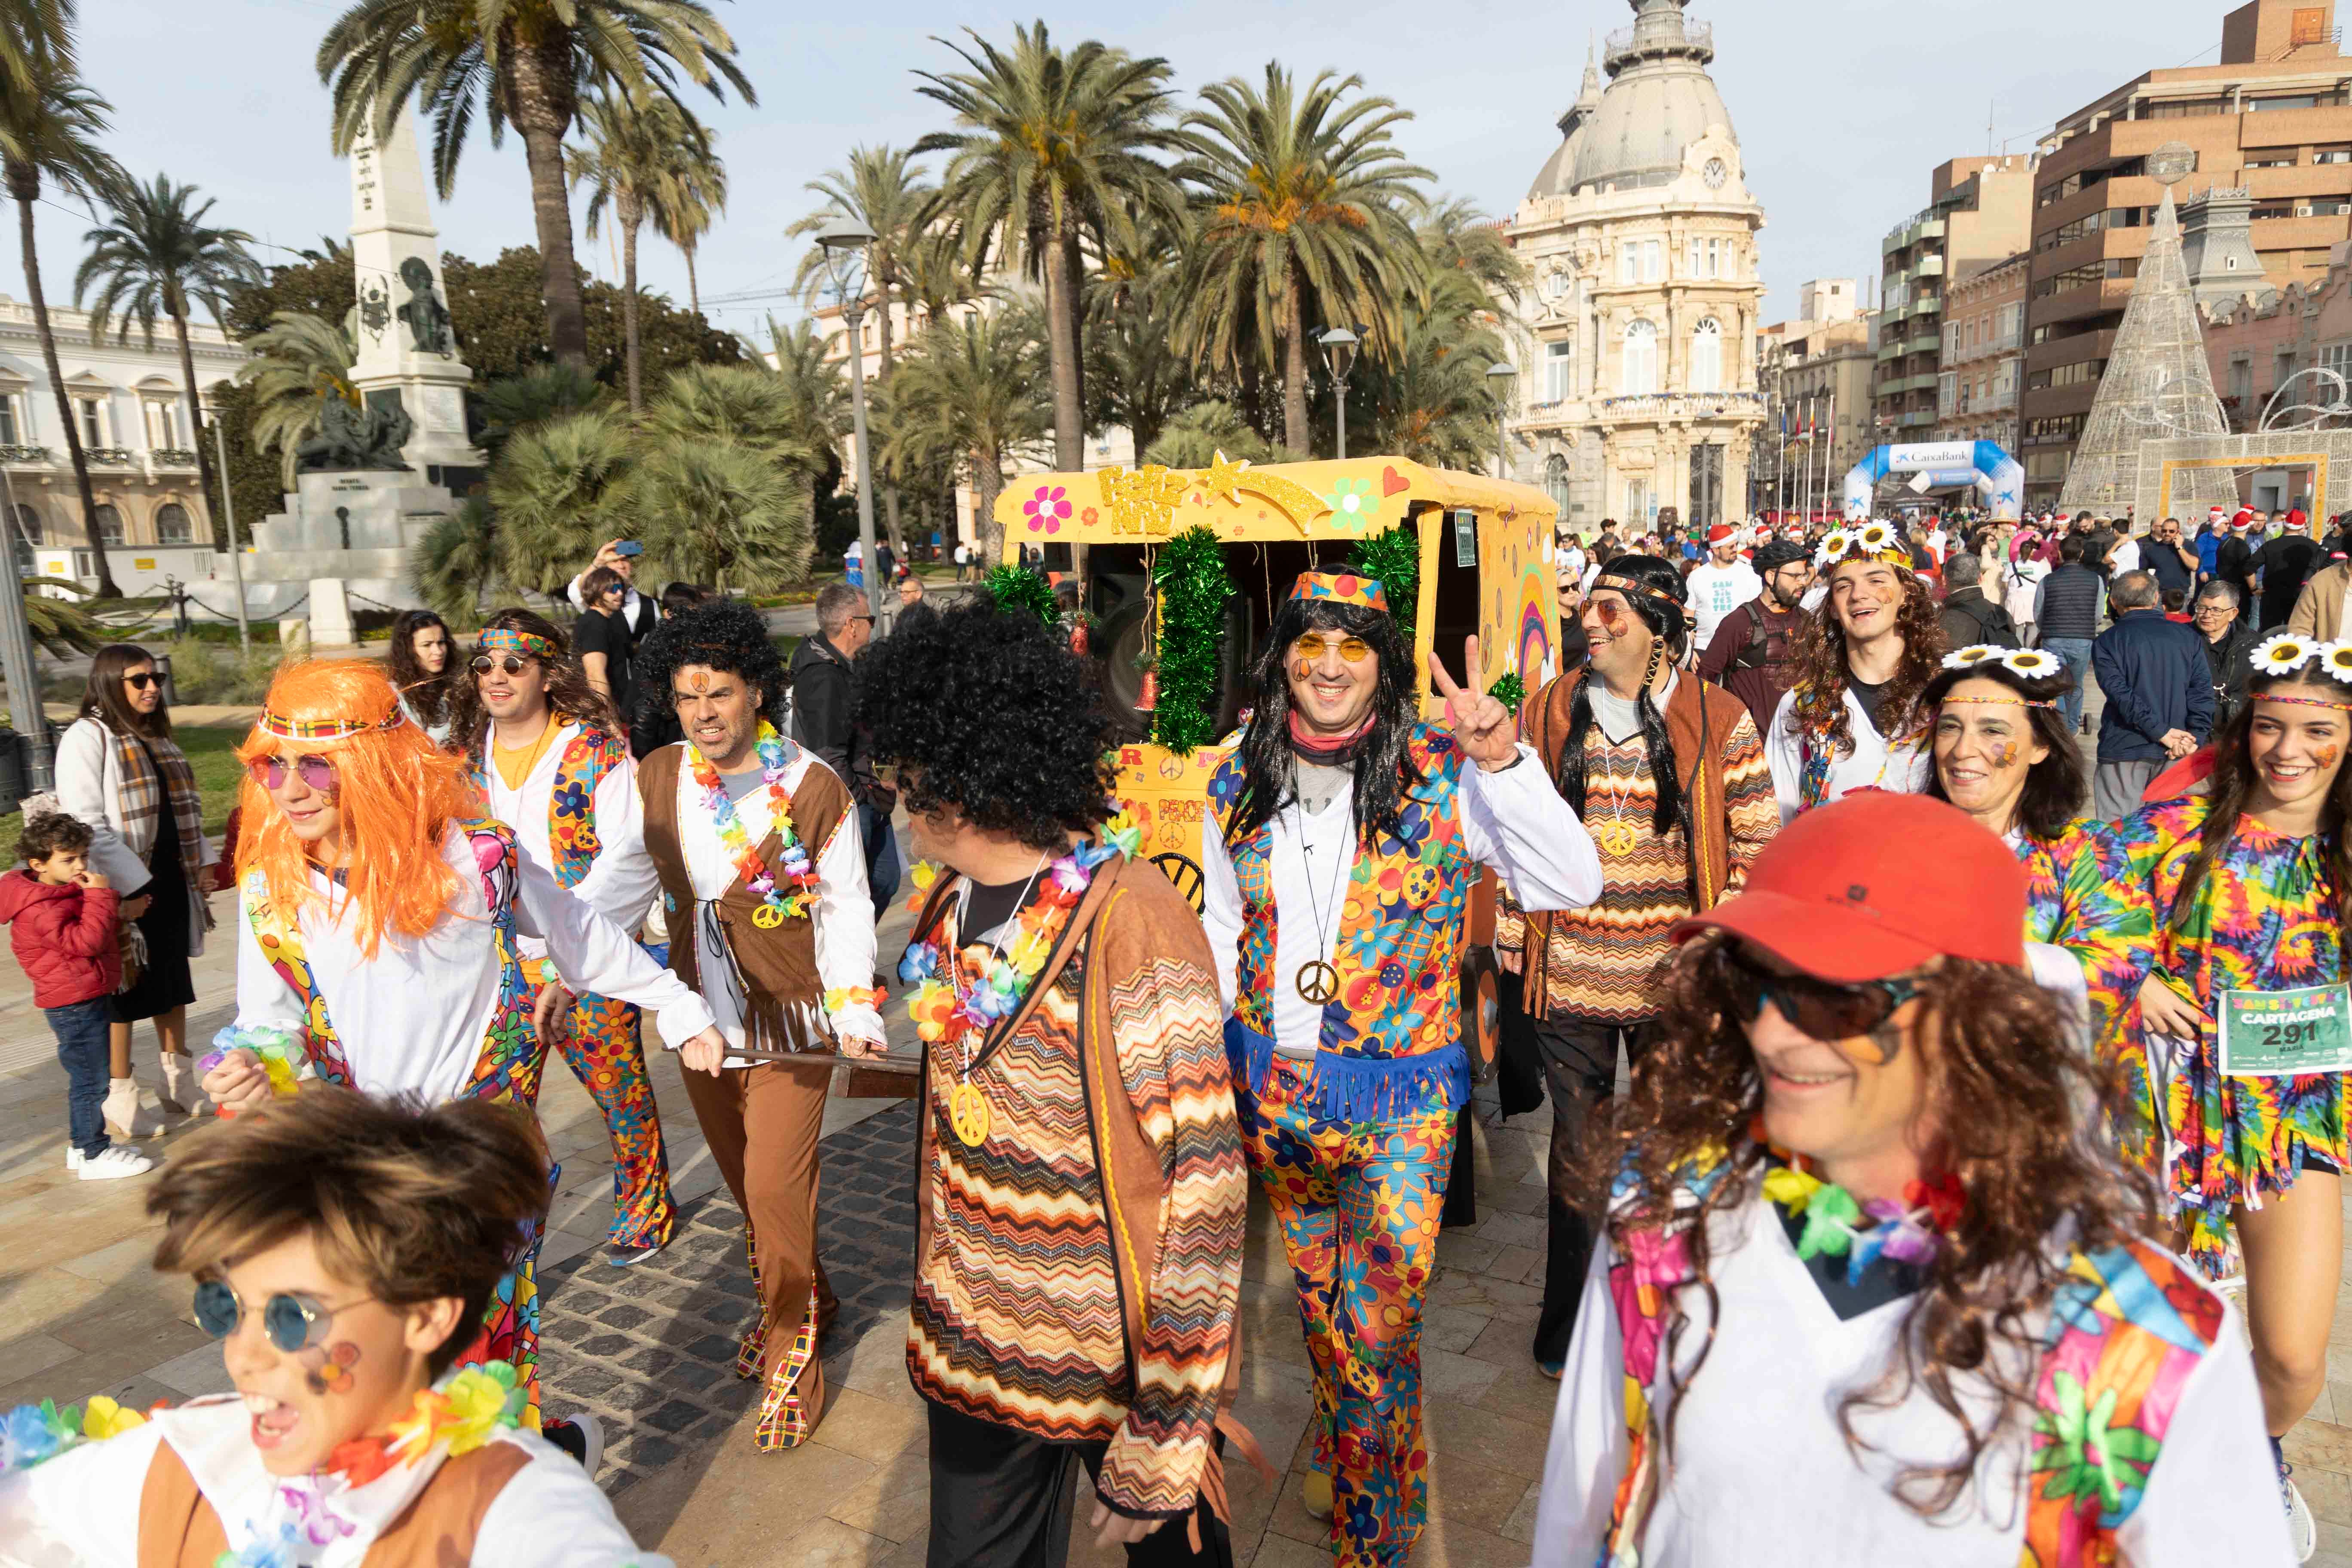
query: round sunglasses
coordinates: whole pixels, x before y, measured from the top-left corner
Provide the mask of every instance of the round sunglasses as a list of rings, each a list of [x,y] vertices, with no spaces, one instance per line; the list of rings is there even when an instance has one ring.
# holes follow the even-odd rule
[[[304,784],[316,793],[333,794],[337,789],[338,776],[335,765],[328,757],[315,753],[303,753],[294,759],[290,771],[299,776]],[[249,775],[267,791],[274,792],[284,787],[289,770],[286,758],[278,753],[253,760],[248,765]]]
[[[1916,983],[1901,979],[1882,979],[1845,984],[1768,969],[1740,951],[1737,943],[1725,942],[1710,954],[1738,1017],[1745,1022],[1758,1018],[1768,1003],[1776,1006],[1788,1024],[1812,1039],[1829,1043],[1868,1036],[1921,992]]]
[[[1300,635],[1292,644],[1291,652],[1298,658],[1312,662],[1320,661],[1327,650],[1336,648],[1342,659],[1349,663],[1360,662],[1371,656],[1373,649],[1365,639],[1354,637],[1328,637],[1312,632]]]
[[[469,668],[477,676],[487,675],[496,668],[502,668],[509,677],[518,676],[533,662],[529,657],[508,654],[502,659],[485,654],[475,656],[469,662]]]
[[[375,1299],[363,1297],[332,1308],[301,1291],[272,1293],[261,1306],[261,1321],[268,1341],[282,1352],[296,1352],[322,1341],[336,1314]],[[245,1303],[225,1281],[211,1279],[196,1285],[192,1306],[198,1326],[215,1341],[227,1339],[236,1331],[246,1313]]]

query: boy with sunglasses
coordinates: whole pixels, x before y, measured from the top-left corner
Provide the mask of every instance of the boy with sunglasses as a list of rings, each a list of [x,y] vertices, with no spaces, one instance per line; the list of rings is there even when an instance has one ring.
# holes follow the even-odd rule
[[[191,1563],[358,1565],[430,1563],[441,1568],[667,1568],[667,1559],[638,1552],[587,1473],[555,1447],[518,1426],[520,1395],[510,1366],[458,1367],[459,1355],[543,1201],[548,1172],[526,1116],[475,1101],[425,1107],[312,1084],[289,1101],[197,1131],[157,1181],[147,1208],[165,1224],[155,1267],[194,1279],[194,1320],[220,1342],[235,1392],[141,1415],[98,1396],[80,1410],[22,1406],[0,1419],[0,1560],[100,1568]]]
[[[1760,1568],[2131,1563],[2137,1568],[2290,1562],[2244,1332],[2221,1298],[2158,1243],[2152,1184],[2113,1159],[2097,1128],[2099,1072],[2024,966],[2025,873],[2001,841],[1940,801],[1873,791],[1806,814],[1761,853],[1741,893],[1681,924],[1660,1037],[1612,1143],[1589,1163],[1595,1186],[1615,1179],[1604,1240],[1592,1264],[1556,1414],[1534,1536],[1536,1568],[1636,1562],[1655,1568],[1736,1560]]]

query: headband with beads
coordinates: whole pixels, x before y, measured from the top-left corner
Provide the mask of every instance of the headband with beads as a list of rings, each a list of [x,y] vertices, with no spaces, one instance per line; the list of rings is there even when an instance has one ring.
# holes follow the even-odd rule
[[[256,726],[263,732],[281,740],[304,741],[339,740],[375,731],[388,731],[398,727],[406,721],[404,710],[396,704],[382,721],[347,720],[299,720],[264,709]]]

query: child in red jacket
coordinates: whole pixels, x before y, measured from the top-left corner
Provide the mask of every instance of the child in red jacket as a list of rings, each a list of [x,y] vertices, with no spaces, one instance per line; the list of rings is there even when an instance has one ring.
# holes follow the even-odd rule
[[[0,876],[0,922],[10,923],[12,951],[35,986],[35,996],[58,1041],[58,1057],[67,1072],[70,1142],[66,1164],[86,1181],[139,1176],[154,1169],[155,1161],[110,1142],[101,1110],[109,1082],[109,1001],[122,977],[117,925],[121,901],[103,874],[87,868],[86,857],[93,837],[88,825],[58,810],[37,815],[37,805],[26,816],[18,847],[27,865]]]

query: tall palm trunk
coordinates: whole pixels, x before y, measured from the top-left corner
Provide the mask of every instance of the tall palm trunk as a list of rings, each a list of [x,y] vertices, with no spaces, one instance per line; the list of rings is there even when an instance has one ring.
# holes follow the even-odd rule
[[[223,521],[226,515],[223,494],[226,477],[215,474],[206,445],[184,300],[174,300],[172,312],[187,402],[191,436],[198,459],[200,486],[205,497],[211,531],[216,550],[228,548]]]
[[[880,285],[879,326],[879,364],[877,383],[887,388],[893,363],[894,331],[891,306],[895,292],[896,270],[887,266],[875,273]],[[895,484],[886,484],[882,489],[887,532],[899,562],[908,562],[909,558],[901,526],[899,493]]]
[[[689,242],[681,247],[689,279],[690,310],[697,315],[700,314],[696,261],[696,246]]]
[[[1286,444],[1300,458],[1310,455],[1307,388],[1308,377],[1304,304],[1305,284],[1294,263],[1286,313],[1285,333],[1284,405]]]
[[[641,205],[635,197],[624,195],[617,205],[621,226],[624,274],[623,314],[626,385],[629,409],[633,421],[642,416],[641,364],[637,258],[637,237],[643,216]]]
[[[93,549],[100,598],[121,598],[121,592],[112,576],[104,548],[99,544],[95,520],[96,503],[87,459],[65,384],[40,274],[35,239],[33,204],[37,196],[37,174],[12,164],[5,173],[9,190],[19,205],[23,270],[40,339],[44,362],[54,394],[80,500],[85,538]]]
[[[1045,292],[1048,341],[1055,413],[1055,458],[1056,471],[1076,472],[1083,466],[1083,422],[1076,300],[1066,265],[1061,237],[1050,233],[1040,259]]]
[[[977,509],[983,573],[1002,562],[1004,534],[996,516],[996,502],[1003,488],[1002,470],[995,453],[975,447],[972,452],[973,483]]]
[[[562,142],[572,123],[574,91],[569,51],[524,44],[509,30],[506,38],[509,116],[522,135],[531,184],[533,213],[542,267],[542,288],[551,348],[557,361],[586,368],[586,340],[583,295],[574,252]]]

